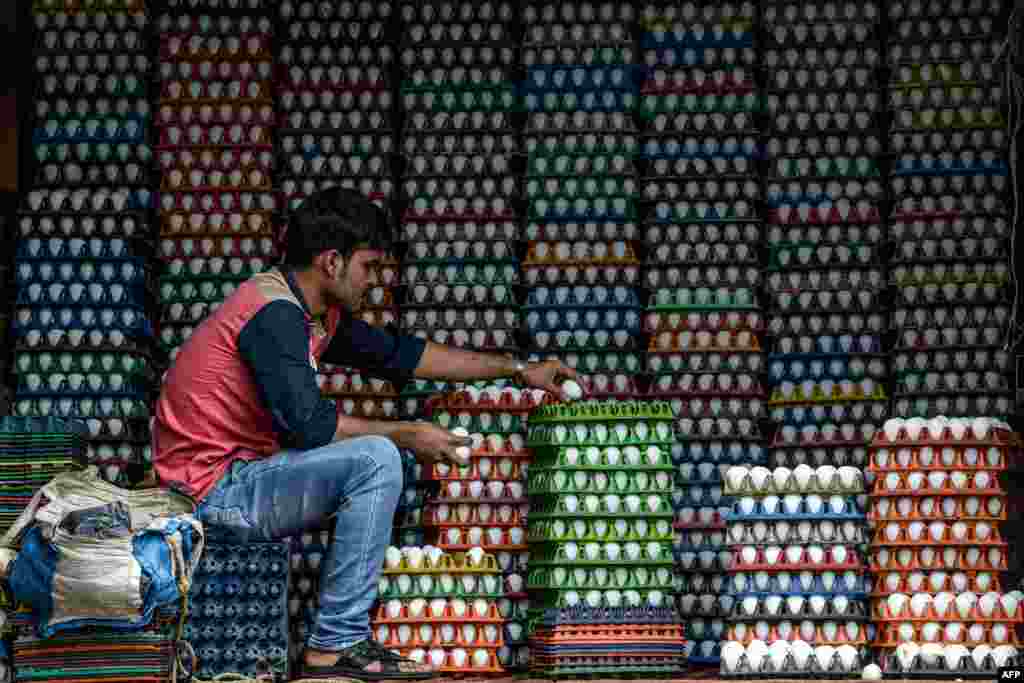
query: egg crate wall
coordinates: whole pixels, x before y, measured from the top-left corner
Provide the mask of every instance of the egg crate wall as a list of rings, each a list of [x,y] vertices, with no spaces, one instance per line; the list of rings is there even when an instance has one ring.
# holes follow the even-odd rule
[[[1020,439],[1005,422],[989,418],[938,418],[889,419],[872,443],[870,469],[876,473],[870,513],[875,525],[870,562],[876,575],[871,617],[879,624],[876,644],[881,650],[883,671],[921,675],[945,670],[970,678],[988,676],[998,660],[1017,658],[1021,593],[1002,591],[1000,574],[1006,571],[1008,548],[1000,535],[1000,521],[1005,518],[1007,497],[999,478],[1020,447]]]
[[[262,5],[245,5],[237,15],[217,14],[218,5],[171,5],[155,20],[161,35],[159,56],[158,159],[162,178],[158,206],[161,228],[160,255],[167,264],[161,282],[162,306],[160,341],[173,357],[198,324],[248,277],[266,269],[278,256],[274,238],[273,215],[280,202],[272,187],[274,158],[271,135],[274,126],[272,25]],[[212,14],[185,15],[186,9],[209,10]]]
[[[358,369],[322,364],[317,374],[317,382],[322,393],[335,401],[341,414],[354,415],[377,419],[398,417],[399,406],[399,395],[392,384],[386,380],[378,379]]]
[[[287,544],[281,542],[238,545],[212,542],[205,551],[190,590],[190,614],[185,626],[185,636],[198,658],[197,675],[208,679],[228,671],[252,675],[261,670],[263,658],[275,665],[277,670],[286,676],[288,660],[289,616],[288,608],[289,556]]]
[[[801,465],[793,469],[735,466],[725,471],[724,492],[734,498],[732,512],[726,517],[728,541],[733,549],[730,584],[733,611],[728,618],[727,643],[720,654],[722,676],[848,676],[859,671],[867,659],[866,645],[875,634],[869,621],[867,598],[870,589],[859,548],[866,542],[864,507],[864,476],[858,468]]]
[[[0,419],[0,528],[5,532],[18,517],[39,489],[60,473],[80,468],[86,460],[87,432],[84,424],[55,417],[33,418],[7,416]]]
[[[477,546],[464,553],[447,553],[435,546],[388,548],[380,588],[380,603],[370,617],[377,641],[419,662],[429,662],[441,672],[471,674],[495,673],[504,671],[497,655],[505,646],[503,638],[504,618],[497,604],[502,595],[500,572],[496,559]]]
[[[534,648],[534,669],[554,678],[566,678],[576,675],[612,674],[668,676],[682,671],[686,663],[682,628],[671,608],[630,608],[598,609],[578,608],[546,609],[538,620],[531,642]]]
[[[899,302],[893,321],[902,365],[895,380],[894,415],[932,417],[951,413],[1004,417],[1012,410],[1007,359],[1000,351],[1003,321],[1008,317],[1001,292],[1008,276],[1005,241],[1007,166],[1005,156],[1006,141],[1000,111],[1003,95],[990,53],[998,47],[1008,6],[1000,2],[984,6],[963,4],[949,17],[926,4],[897,3],[889,8],[900,43],[889,47],[889,98],[894,117],[890,136],[895,156],[890,182],[899,232],[892,272]],[[925,43],[907,32],[912,22],[939,39]],[[907,367],[908,356],[927,345],[931,355],[914,354],[914,368]],[[955,353],[961,361],[955,367],[948,360]]]

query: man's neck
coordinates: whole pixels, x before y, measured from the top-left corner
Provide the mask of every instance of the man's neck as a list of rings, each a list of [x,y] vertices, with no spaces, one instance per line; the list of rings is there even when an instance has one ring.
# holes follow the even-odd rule
[[[312,317],[317,318],[326,312],[327,308],[324,298],[316,281],[316,275],[308,270],[293,270],[292,274],[301,292]]]

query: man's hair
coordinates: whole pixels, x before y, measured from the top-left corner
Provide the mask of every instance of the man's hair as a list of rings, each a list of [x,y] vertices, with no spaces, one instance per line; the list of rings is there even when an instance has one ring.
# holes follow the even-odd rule
[[[338,250],[346,260],[358,247],[390,251],[394,243],[394,235],[387,213],[357,191],[338,187],[329,187],[310,196],[291,212],[283,245],[285,250],[283,265],[299,269],[309,267],[317,256],[324,251]]]

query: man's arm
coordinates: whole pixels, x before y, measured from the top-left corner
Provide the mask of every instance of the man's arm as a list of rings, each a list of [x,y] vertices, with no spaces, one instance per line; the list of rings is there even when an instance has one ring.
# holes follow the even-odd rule
[[[419,378],[453,381],[464,381],[485,380],[516,377],[519,361],[497,354],[483,353],[461,349],[431,342],[427,342],[425,350],[415,371],[415,376]]]
[[[272,417],[274,429],[282,446],[302,450],[316,449],[335,441],[361,436],[374,435],[388,437],[399,447],[413,450],[428,460],[452,459],[458,448],[468,445],[466,439],[431,425],[374,420],[338,415],[335,403],[323,396],[317,384],[314,370],[309,361],[309,334],[304,314],[295,304],[284,300],[268,303],[248,322],[239,335],[238,344],[242,356],[252,372],[260,395]]]

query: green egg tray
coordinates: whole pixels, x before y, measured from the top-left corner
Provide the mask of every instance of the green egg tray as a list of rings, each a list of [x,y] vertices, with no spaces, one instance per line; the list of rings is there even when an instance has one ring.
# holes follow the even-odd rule
[[[575,403],[556,403],[539,407],[531,413],[530,420],[532,424],[591,421],[613,422],[627,420],[675,420],[669,402],[661,401],[586,401]]]
[[[666,472],[661,486],[657,482],[657,476],[653,477],[643,471],[635,472],[625,467],[611,472],[602,471],[569,473],[564,470],[531,470],[528,476],[527,487],[530,496],[558,495],[563,493],[606,494],[669,494],[673,487],[673,477]]]
[[[649,524],[646,534],[637,529],[637,522],[649,522],[649,519],[640,519],[616,518],[608,521],[606,530],[597,529],[596,523],[603,520],[583,519],[571,521],[585,525],[582,530],[577,529],[575,523],[570,524],[565,520],[530,520],[528,527],[529,542],[545,543],[570,541],[583,542],[627,542],[631,541],[644,542],[652,541],[673,542],[673,535],[670,517],[664,516],[667,529],[664,533],[658,533],[655,525]],[[616,522],[623,522],[627,524],[627,529],[621,531],[616,529]]]
[[[602,586],[600,579],[594,576],[591,570],[580,568],[571,569],[562,567],[531,569],[527,576],[527,587],[531,592],[535,590],[560,592],[568,590],[592,589],[603,590],[662,590],[668,592],[672,590],[672,570],[667,566],[662,569],[660,579],[657,570],[653,571],[645,566],[609,571]]]
[[[527,445],[535,449],[596,446],[629,446],[670,445],[674,439],[671,428],[667,434],[660,438],[656,433],[656,428],[650,428],[644,437],[636,435],[634,429],[630,429],[628,434],[621,439],[614,429],[607,430],[605,439],[601,440],[599,429],[606,424],[600,423],[587,429],[586,435],[579,435],[571,424],[566,431],[564,440],[557,441],[558,428],[564,425],[550,424],[534,424],[531,418],[527,434]],[[657,420],[665,424],[669,420]]]
[[[625,471],[634,472],[642,471],[653,472],[675,472],[675,467],[671,460],[669,449],[659,447],[659,456],[657,465],[644,462],[637,464],[622,463],[620,458],[620,464],[608,464],[606,454],[602,453],[600,457],[601,462],[594,464],[587,463],[586,453],[580,453],[575,463],[570,461],[572,451],[588,450],[589,446],[582,449],[570,447],[547,448],[535,451],[531,466],[531,471],[546,471],[550,470],[571,472],[578,471],[603,472]]]
[[[652,512],[647,509],[633,513],[625,511],[624,504],[616,511],[609,511],[601,500],[598,510],[594,512],[583,511],[583,501],[579,499],[576,512],[570,511],[567,501],[568,497],[576,494],[566,494],[555,496],[531,496],[531,507],[529,515],[531,520],[562,519],[643,519],[671,518],[673,514],[673,509],[669,495],[656,495],[660,502],[660,511]],[[582,498],[587,496],[578,496]]]
[[[636,109],[639,116],[643,118],[651,118],[663,113],[675,114],[688,113],[726,113],[747,112],[752,114],[764,111],[764,103],[756,94],[740,95],[730,94],[724,95],[712,94],[706,95],[684,94],[673,97],[669,95],[642,95]]]
[[[490,424],[484,425],[479,414],[459,413],[451,413],[447,411],[439,411],[432,416],[432,422],[447,429],[453,429],[457,427],[462,427],[470,433],[477,433],[486,435],[495,434],[521,434],[525,427],[521,415],[510,413],[499,413]]]
[[[674,562],[671,542],[662,542],[658,543],[662,550],[660,559],[653,559],[645,557],[634,560],[625,559],[621,556],[615,560],[600,559],[596,560],[591,560],[579,557],[572,559],[566,556],[566,544],[570,542],[560,541],[532,544],[531,549],[530,568],[553,567],[609,567],[630,566],[635,567],[644,566],[648,567],[673,566]]]

